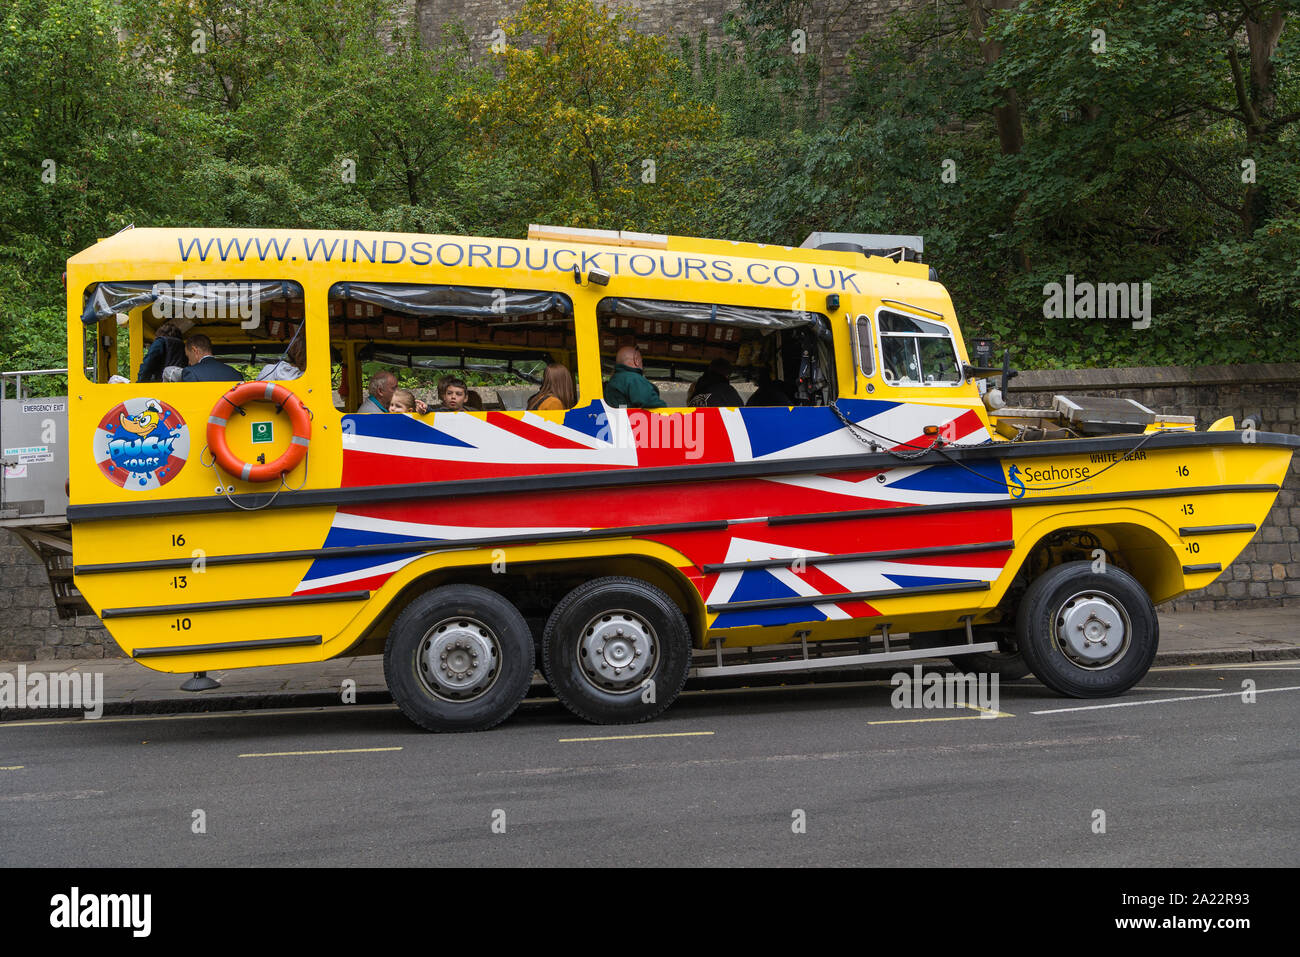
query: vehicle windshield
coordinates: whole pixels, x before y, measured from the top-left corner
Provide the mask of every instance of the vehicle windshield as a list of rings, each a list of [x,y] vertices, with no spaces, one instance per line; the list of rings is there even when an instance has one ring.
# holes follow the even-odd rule
[[[908,386],[927,385],[959,386],[963,379],[951,333],[944,324],[886,311],[880,314],[881,355],[885,380],[891,384]]]

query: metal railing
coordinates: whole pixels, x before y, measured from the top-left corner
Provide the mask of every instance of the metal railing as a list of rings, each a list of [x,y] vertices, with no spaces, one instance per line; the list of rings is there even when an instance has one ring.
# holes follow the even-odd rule
[[[67,375],[68,368],[59,369],[25,370],[6,372],[0,372],[0,400],[8,399],[9,380],[13,379],[15,383],[15,393],[14,398],[21,400],[29,397],[23,391],[23,376],[50,375]]]
[[[66,376],[68,372],[67,367],[57,369],[46,369],[7,371],[0,372],[0,403],[11,398],[9,390],[11,379],[14,385],[14,399],[20,401],[30,398],[24,387],[24,377],[59,375]],[[0,415],[0,512],[5,508],[5,503],[9,501],[6,474],[7,467],[14,464],[1,454],[5,448],[3,415]]]

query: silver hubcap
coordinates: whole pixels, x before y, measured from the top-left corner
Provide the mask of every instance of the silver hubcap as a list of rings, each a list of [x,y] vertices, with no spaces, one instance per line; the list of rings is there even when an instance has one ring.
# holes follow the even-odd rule
[[[489,690],[499,674],[500,648],[495,633],[480,621],[470,618],[451,618],[438,622],[424,635],[417,657],[420,676],[427,689],[438,698],[462,702],[475,699]]]
[[[658,642],[652,627],[638,616],[625,610],[615,610],[600,615],[589,621],[582,631],[579,642],[579,661],[583,677],[598,689],[610,692],[624,693],[636,690],[646,678],[654,673],[658,660]]]
[[[1100,670],[1113,666],[1128,651],[1132,626],[1122,605],[1110,596],[1099,592],[1082,592],[1072,596],[1060,607],[1055,617],[1057,645],[1068,658],[1078,666],[1092,670]]]

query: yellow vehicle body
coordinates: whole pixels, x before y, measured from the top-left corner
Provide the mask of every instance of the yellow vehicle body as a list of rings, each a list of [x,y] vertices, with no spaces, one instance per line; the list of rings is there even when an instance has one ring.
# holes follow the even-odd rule
[[[1251,541],[1283,482],[1296,437],[1155,421],[1129,433],[1026,441],[1008,440],[981,398],[948,294],[923,265],[850,252],[635,235],[519,240],[277,230],[134,229],[101,241],[68,261],[70,506],[76,585],[126,654],[157,671],[190,672],[286,664],[383,651],[394,622],[415,597],[460,582],[496,591],[510,601],[525,588],[540,618],[570,589],[602,575],[638,579],[678,606],[695,650],[779,646],[896,635],[1008,624],[1028,575],[1069,560],[1108,563],[1135,579],[1155,603],[1208,585]],[[186,286],[278,284],[292,290],[307,359],[301,376],[279,382],[311,411],[306,457],[274,482],[247,482],[214,462],[206,438],[229,381],[135,381],[164,299],[113,299],[107,314],[90,309],[96,292],[166,283],[183,300]],[[520,347],[532,333],[497,329],[469,350],[487,356],[534,349],[574,371],[581,394],[577,408],[552,411],[433,411],[421,417],[356,413],[366,350],[421,350],[429,319],[395,311],[388,336],[357,335],[351,286],[409,298],[431,288],[554,294],[569,337]],[[719,304],[736,312],[752,349],[823,351],[823,396],[792,407],[619,409],[603,402],[618,311],[636,303]],[[285,419],[272,404],[249,404],[222,427],[231,453],[243,462],[272,459],[287,447]],[[190,331],[207,331],[214,344],[274,359],[282,340],[250,340],[246,326],[199,316]],[[925,381],[886,363],[895,354],[926,364],[926,349],[943,351],[949,382]],[[157,441],[132,460],[130,428],[152,428]],[[800,340],[802,327],[758,327],[814,317],[817,336]],[[342,358],[345,408],[335,408],[335,361]],[[640,351],[683,351],[670,333]],[[696,447],[674,439],[694,430]],[[165,446],[166,465],[148,454]]]

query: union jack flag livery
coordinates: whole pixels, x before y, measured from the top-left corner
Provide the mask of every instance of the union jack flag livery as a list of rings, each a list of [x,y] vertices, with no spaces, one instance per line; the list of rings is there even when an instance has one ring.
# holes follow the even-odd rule
[[[344,417],[343,488],[437,483],[437,497],[340,506],[324,543],[326,548],[422,542],[422,550],[317,558],[294,593],[311,594],[378,588],[394,573],[427,551],[428,543],[552,537],[623,528],[676,550],[689,560],[681,569],[709,605],[731,605],[712,622],[715,628],[836,620],[878,615],[867,599],[771,607],[766,599],[887,592],[897,589],[985,582],[996,578],[1011,554],[988,546],[1011,537],[1010,509],[998,508],[916,514],[907,506],[944,506],[1008,500],[1005,481],[998,463],[908,465],[847,471],[691,478],[689,472],[656,478],[655,468],[791,461],[862,453],[863,445],[831,408],[702,408],[661,413],[613,408],[595,402],[553,418],[539,413],[435,413],[422,420],[408,415],[357,414]],[[949,444],[980,444],[988,434],[973,411],[887,401],[841,400],[838,410],[882,447],[910,451],[931,445],[924,426],[937,425]],[[900,550],[919,543],[929,546],[972,546],[971,553],[817,562],[818,558]],[[476,482],[537,475],[530,490],[477,494]],[[550,488],[544,476],[583,474],[593,479],[582,488]],[[644,481],[614,484],[616,475],[644,469]],[[445,484],[464,486],[466,494],[446,493]],[[698,529],[679,526],[710,523],[724,527]],[[760,567],[708,569],[752,562]]]

